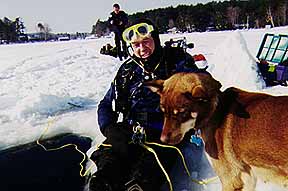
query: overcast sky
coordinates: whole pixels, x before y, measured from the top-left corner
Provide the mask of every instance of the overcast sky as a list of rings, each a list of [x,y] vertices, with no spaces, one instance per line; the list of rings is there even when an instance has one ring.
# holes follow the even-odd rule
[[[175,7],[180,4],[193,5],[200,3],[204,4],[213,0],[120,0],[116,1],[110,0],[47,0],[0,0],[0,17],[2,20],[5,16],[12,20],[13,20],[17,17],[21,17],[26,27],[27,32],[36,32],[36,26],[40,21],[48,24],[54,33],[61,32],[91,32],[92,28],[92,25],[96,23],[97,19],[106,20],[112,10],[112,5],[118,2],[123,10],[130,14],[156,8],[172,6]]]

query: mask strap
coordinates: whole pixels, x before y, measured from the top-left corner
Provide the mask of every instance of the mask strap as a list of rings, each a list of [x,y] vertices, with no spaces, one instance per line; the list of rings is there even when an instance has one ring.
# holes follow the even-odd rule
[[[132,47],[130,43],[127,47],[127,52],[128,54],[132,59],[133,53],[134,52]]]

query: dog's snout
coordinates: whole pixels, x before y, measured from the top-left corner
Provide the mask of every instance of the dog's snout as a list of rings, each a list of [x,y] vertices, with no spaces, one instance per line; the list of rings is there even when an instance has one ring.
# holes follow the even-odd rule
[[[160,142],[167,143],[167,137],[165,136],[161,136],[160,140],[162,141]]]

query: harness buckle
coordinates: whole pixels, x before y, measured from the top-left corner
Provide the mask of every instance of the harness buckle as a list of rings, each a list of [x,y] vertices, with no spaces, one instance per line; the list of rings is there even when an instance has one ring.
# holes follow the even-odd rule
[[[133,130],[132,141],[134,144],[144,144],[145,140],[146,140],[146,136],[144,127],[139,124],[141,123],[135,122],[137,123],[133,126]]]

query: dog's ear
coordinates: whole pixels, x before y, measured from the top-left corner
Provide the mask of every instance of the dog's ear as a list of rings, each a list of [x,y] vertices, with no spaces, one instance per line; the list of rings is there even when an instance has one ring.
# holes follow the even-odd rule
[[[192,97],[197,98],[203,98],[207,97],[206,92],[201,85],[198,85],[193,88],[191,93]]]
[[[164,80],[154,80],[152,81],[144,82],[144,85],[149,88],[150,88],[150,90],[154,92],[159,94],[160,95],[163,89]]]
[[[222,86],[222,85],[219,81],[215,80],[214,81],[214,85],[218,91],[219,90],[220,90]]]
[[[250,116],[249,112],[247,111],[245,106],[241,102],[241,100],[239,100],[239,91],[241,90],[231,87],[227,89],[222,93],[223,99],[224,99],[226,104],[224,105],[230,106],[231,104],[235,104],[235,109],[233,111],[236,115],[242,118],[243,118],[247,119],[251,117]]]
[[[213,91],[217,90],[216,91],[220,90],[220,89],[222,86],[220,82],[213,78],[213,76],[206,74],[199,74],[198,76],[200,79],[201,83],[206,90],[207,88],[207,91]]]

